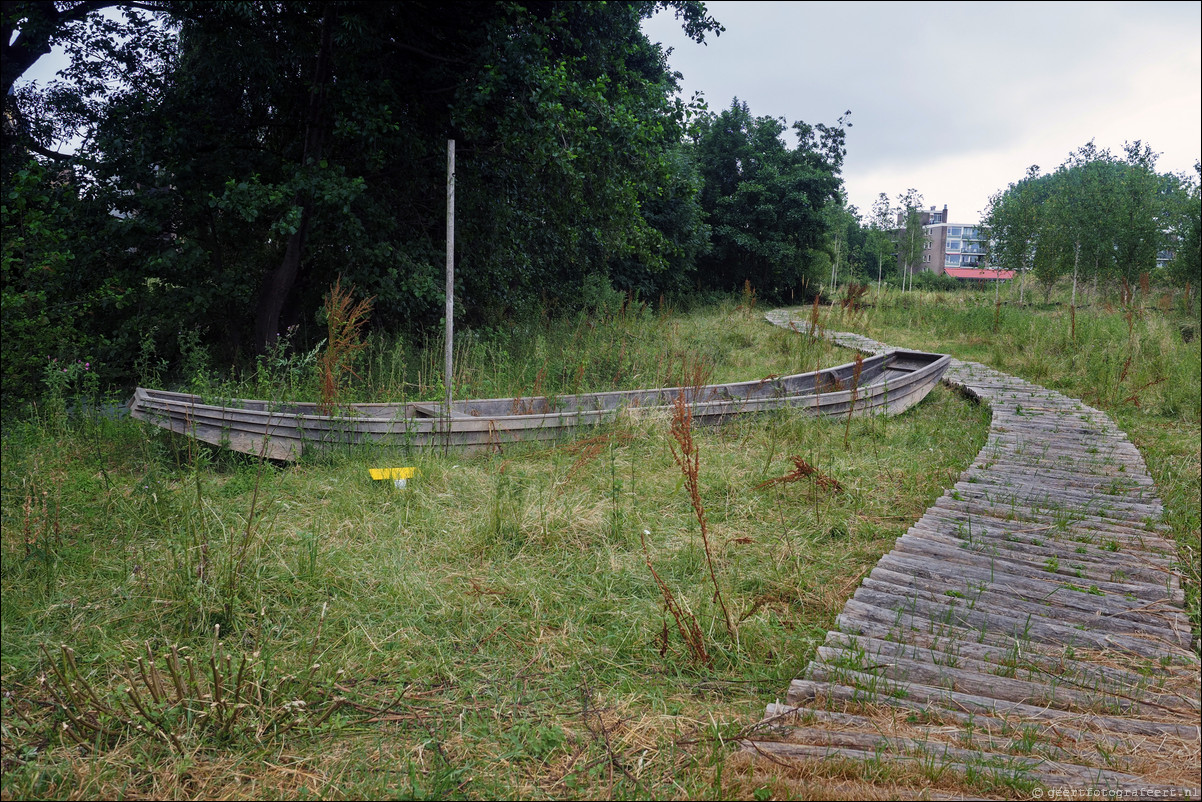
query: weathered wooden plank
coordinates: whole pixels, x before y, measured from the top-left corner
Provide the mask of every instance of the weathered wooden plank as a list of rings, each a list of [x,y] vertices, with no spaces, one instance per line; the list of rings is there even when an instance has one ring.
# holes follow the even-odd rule
[[[984,462],[975,462],[961,474],[961,481],[1006,483],[1010,482],[1043,481],[1054,487],[1095,491],[1110,495],[1157,498],[1155,485],[1150,477],[1137,475],[1101,476],[1074,470],[1045,469],[1035,472],[1027,465],[991,460],[987,468]]]
[[[1054,647],[1044,644],[1021,644],[1012,640],[1004,643],[981,643],[964,636],[971,634],[965,631],[954,637],[903,630],[895,626],[841,615],[836,622],[837,629],[827,634],[826,645],[846,645],[863,639],[894,644],[897,648],[931,653],[931,662],[938,662],[941,657],[972,660],[1029,680],[1039,676],[1053,677],[1074,687],[1095,688],[1108,686],[1128,690],[1136,697],[1167,706],[1198,710],[1197,664],[1170,672],[1169,667],[1149,662],[1146,668],[1158,670],[1142,674],[1098,662],[1094,653]]]
[[[766,706],[766,718],[747,732],[749,738],[778,741],[797,737],[797,728],[817,726],[829,732],[839,727],[844,732],[893,737],[919,737],[920,742],[946,743],[953,746],[984,751],[1010,751],[1016,744],[1015,736],[1023,732],[1004,720],[981,715],[969,721],[949,716],[936,723],[920,723],[912,711],[903,707],[894,708],[888,720],[879,715],[872,717],[825,709],[817,706],[797,707],[773,703]],[[1097,754],[1095,741],[1066,737],[1065,729],[1037,725],[1037,733],[1031,733],[1026,740],[1032,747],[1026,754],[1071,763],[1084,757],[1083,763],[1092,762]],[[1065,746],[1075,746],[1079,740],[1090,754],[1079,756]],[[1125,767],[1112,756],[1111,770],[1121,770]],[[946,722],[965,723],[965,727],[949,726]],[[901,730],[909,734],[903,736],[896,730]]]
[[[1153,636],[1143,637],[1133,634],[1094,631],[1079,625],[1065,624],[1055,619],[1030,613],[1015,615],[995,610],[985,611],[950,606],[941,602],[934,602],[912,595],[882,592],[861,587],[853,598],[867,604],[872,604],[917,619],[924,619],[934,624],[945,623],[981,631],[992,631],[1023,640],[1054,643],[1105,650],[1125,651],[1142,657],[1157,657],[1170,648],[1176,648],[1175,644]]]
[[[1009,555],[1012,559],[1028,561],[1046,567],[1046,561],[1053,558],[1093,567],[1096,571],[1105,572],[1112,580],[1168,587],[1176,576],[1169,568],[1142,558],[1143,554],[1123,549],[1116,541],[1108,541],[1111,545],[1108,549],[1057,536],[1046,531],[1023,532],[1018,535],[1012,531],[990,529],[977,522],[967,525],[943,520],[925,518],[911,528],[910,533],[924,538],[942,540],[952,543],[983,560],[991,556]]]
[[[1150,564],[1171,567],[1176,559],[1172,544],[1153,530],[1097,524],[1070,518],[1057,518],[1045,515],[1043,521],[1025,521],[1007,514],[960,511],[952,508],[931,506],[920,520],[926,523],[966,527],[978,523],[1019,534],[1032,533],[1031,537],[1058,541],[1086,539],[1078,542],[1116,542],[1125,553],[1136,554],[1147,559]]]
[[[934,503],[934,507],[965,515],[990,515],[1033,523],[1061,523],[1067,520],[1101,531],[1125,532],[1131,535],[1137,535],[1148,530],[1141,527],[1141,521],[1106,517],[1074,511],[1073,515],[1057,515],[1014,505],[991,503],[981,499],[954,499],[949,495],[938,498]]]
[[[892,607],[884,607],[853,597],[846,604],[836,620],[839,631],[854,633],[869,627],[887,627],[895,634],[890,637],[903,642],[949,642],[989,646],[1007,650],[1015,650],[1020,654],[1036,653],[1054,655],[1056,649],[1070,651],[1075,655],[1088,655],[1095,651],[1079,643],[1069,644],[1054,639],[1034,640],[1028,632],[1007,632],[1000,628],[990,629],[975,622],[936,620],[927,615],[913,615]],[[1176,676],[1175,672],[1197,673],[1198,661],[1193,652],[1176,651],[1135,657],[1135,663],[1144,665],[1151,671],[1163,671],[1162,675]],[[1123,654],[1122,659],[1132,659]]]
[[[1167,581],[1158,585],[1121,581],[1092,574],[1087,570],[1074,568],[1067,560],[1062,564],[1056,561],[1040,565],[1033,561],[1025,560],[1018,554],[973,554],[968,550],[953,544],[923,537],[924,531],[913,529],[897,540],[894,552],[908,554],[921,558],[934,558],[942,562],[962,566],[976,579],[988,580],[994,576],[1005,576],[1012,581],[1019,578],[1036,583],[1055,583],[1049,592],[1064,584],[1094,586],[1105,595],[1129,596],[1151,602],[1173,599],[1173,589]],[[1030,586],[1033,592],[1039,592],[1038,586]]]
[[[1008,504],[1018,504],[1041,510],[1058,511],[1065,515],[1080,512],[1112,519],[1127,520],[1139,523],[1151,518],[1157,518],[1163,513],[1163,506],[1159,503],[1106,497],[1100,494],[1090,495],[1064,488],[1052,488],[1034,483],[994,487],[990,483],[961,481],[956,483],[950,491],[956,500],[966,500],[979,499],[989,503]]]
[[[1003,431],[992,431],[986,442],[986,448],[1000,448],[1014,454],[1021,454],[1035,462],[1062,463],[1078,467],[1082,470],[1095,470],[1100,467],[1125,467],[1129,470],[1144,470],[1145,464],[1139,453],[1132,448],[1124,448],[1118,444],[1112,444],[1110,448],[1102,450],[1085,446],[1076,446],[1066,443],[1056,444],[1038,435]]]
[[[1162,620],[1143,608],[1090,607],[1092,599],[1080,598],[1083,594],[1068,590],[1038,599],[1023,596],[1009,587],[1001,591],[976,587],[951,587],[949,582],[932,582],[877,567],[863,582],[862,587],[897,594],[915,594],[921,598],[955,607],[991,609],[1004,609],[1011,613],[1032,613],[1073,625],[1084,625],[1094,631],[1148,635],[1162,638],[1183,648],[1188,648],[1191,638],[1188,625],[1183,631],[1174,629],[1172,620]]]
[[[1064,575],[1037,569],[1032,570],[1021,563],[999,559],[972,560],[942,549],[925,549],[921,540],[912,538],[904,543],[899,539],[897,546],[877,564],[904,575],[911,575],[938,581],[947,581],[949,589],[957,590],[967,582],[977,586],[991,586],[1035,599],[1046,598],[1070,589],[1069,585],[1081,586]],[[1129,595],[1159,609],[1176,602],[1165,587],[1114,583],[1098,584],[1098,590],[1120,596]]]
[[[908,698],[892,697],[887,705],[919,721],[933,721],[935,727],[957,724],[993,735],[1030,731],[1034,736],[1051,741],[1069,741],[1096,750],[1099,745],[1111,752],[1129,750],[1150,736],[1142,734],[1117,733],[1094,727],[1073,725],[1077,723],[1064,719],[1029,719],[1010,711],[987,713],[978,710],[966,711]],[[789,691],[790,704],[772,703],[766,707],[768,717],[781,716],[797,710],[803,716],[811,711],[822,715],[830,707],[879,710],[880,704],[866,702],[863,690],[837,683],[797,679],[792,681]],[[1154,737],[1165,737],[1160,732]]]
[[[1160,517],[1164,509],[1160,499],[1138,498],[1129,493],[1113,494],[1096,487],[1091,490],[1078,487],[1067,486],[1043,477],[1036,476],[1027,479],[971,477],[960,479],[950,490],[961,495],[983,494],[1005,501],[1009,499],[1026,500],[1033,506],[1046,507],[1057,505],[1071,510],[1120,512],[1138,520]]]
[[[1125,688],[1108,683],[1090,689],[1057,675],[1036,674],[1034,678],[1013,677],[1005,666],[922,650],[909,650],[896,644],[859,637],[850,644],[840,643],[819,647],[818,659],[833,668],[849,667],[863,672],[885,677],[1012,701],[1044,705],[1059,709],[1112,714],[1133,713],[1154,716],[1169,712],[1197,715],[1197,707],[1182,705],[1171,707],[1162,703],[1132,698]]]
[[[878,704],[891,704],[890,698],[906,699],[932,707],[967,712],[977,712],[992,715],[1014,714],[1028,719],[1053,722],[1063,722],[1078,728],[1096,728],[1118,734],[1154,736],[1166,736],[1190,739],[1198,739],[1198,725],[1180,722],[1075,712],[972,694],[910,682],[896,682],[860,672],[833,669],[816,662],[807,673],[809,679],[821,682],[853,683],[864,691],[859,701],[875,699]],[[790,687],[789,704],[797,704],[799,700]]]
[[[1167,569],[1140,559],[1141,555],[1130,552],[1124,554],[1116,543],[1113,551],[1075,541],[1052,537],[1045,533],[1033,533],[1025,537],[1006,532],[992,531],[977,522],[970,525],[953,525],[946,522],[924,518],[913,526],[908,533],[929,540],[952,544],[980,560],[1002,556],[1017,562],[1027,562],[1046,570],[1048,560],[1065,561],[1069,568],[1080,564],[1115,581],[1167,587],[1175,575]]]
[[[968,749],[945,742],[893,737],[878,734],[834,731],[816,727],[793,727],[788,741],[748,739],[739,743],[754,751],[793,756],[820,757],[831,755],[846,758],[857,752],[869,759],[877,760],[886,755],[893,760],[914,762],[937,770],[967,771],[970,766],[976,771],[989,770],[1023,777],[1031,781],[1055,784],[1070,782],[1085,788],[1125,788],[1144,784],[1141,777],[1100,767],[1083,766],[1057,761],[1047,757]]]
[[[839,760],[848,762],[871,763],[887,758],[895,762],[906,763],[941,771],[953,771],[962,774],[982,774],[982,766],[976,765],[971,766],[953,761],[941,761],[937,764],[932,765],[930,756],[918,756],[882,754],[876,751],[832,746],[814,746],[789,742],[755,741],[744,739],[738,742],[743,750],[778,762],[802,759],[821,761]],[[1036,764],[1013,760],[1014,766],[1000,766],[993,769],[996,774],[1048,785],[1062,785],[1069,781],[1080,782],[1076,777],[1041,771],[1035,768]]]

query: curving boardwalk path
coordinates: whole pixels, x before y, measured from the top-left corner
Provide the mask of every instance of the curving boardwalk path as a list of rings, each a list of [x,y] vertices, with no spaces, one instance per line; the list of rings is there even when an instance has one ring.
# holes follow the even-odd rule
[[[792,681],[786,703],[769,705],[766,718],[741,745],[763,760],[842,777],[851,764],[871,763],[910,791],[949,770],[983,787],[1049,797],[1075,788],[1075,798],[1116,798],[1116,792],[1147,795],[1189,789],[1199,798],[1199,667],[1174,563],[1175,551],[1157,521],[1163,509],[1139,452],[1105,414],[1073,399],[978,364],[954,360],[943,381],[992,406],[993,420],[986,444],[957,484],[936,501],[860,584],[802,678]],[[873,354],[890,347],[856,334],[829,332],[825,335],[840,345]],[[783,309],[767,315],[775,325],[805,330],[809,323]]]

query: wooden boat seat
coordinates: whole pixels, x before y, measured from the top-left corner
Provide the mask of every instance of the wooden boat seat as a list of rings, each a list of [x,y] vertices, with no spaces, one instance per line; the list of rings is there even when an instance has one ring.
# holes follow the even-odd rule
[[[447,417],[440,408],[434,405],[418,404],[413,404],[414,411],[420,416],[432,418],[442,418]],[[450,414],[450,418],[470,418],[471,416],[453,410]]]

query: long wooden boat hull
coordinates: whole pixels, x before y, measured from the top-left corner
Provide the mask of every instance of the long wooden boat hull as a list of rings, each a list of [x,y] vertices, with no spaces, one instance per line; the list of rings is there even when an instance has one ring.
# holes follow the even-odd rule
[[[668,409],[682,394],[696,423],[717,424],[734,416],[791,407],[819,416],[898,414],[922,400],[942,376],[951,360],[947,355],[899,350],[863,360],[858,372],[855,362],[815,372],[739,383],[583,394],[574,396],[488,399],[453,402],[448,413],[442,404],[421,403],[341,405],[334,415],[322,414],[316,404],[237,399],[214,401],[196,395],[138,388],[130,402],[131,416],[204,442],[276,460],[296,461],[309,449],[345,445],[387,445],[418,449],[444,447],[473,450],[496,448],[515,441],[555,439],[577,428],[593,426],[612,420],[623,409]]]

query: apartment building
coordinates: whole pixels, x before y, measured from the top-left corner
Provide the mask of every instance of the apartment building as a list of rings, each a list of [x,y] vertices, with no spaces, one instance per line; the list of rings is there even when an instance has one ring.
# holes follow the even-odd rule
[[[985,280],[1003,280],[1013,277],[1013,271],[986,270],[986,237],[979,225],[949,222],[948,208],[945,203],[941,211],[934,206],[920,212],[924,235],[923,259],[915,272],[928,272],[951,275],[957,278]],[[905,225],[904,212],[899,210],[897,218],[899,229]]]

